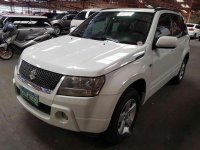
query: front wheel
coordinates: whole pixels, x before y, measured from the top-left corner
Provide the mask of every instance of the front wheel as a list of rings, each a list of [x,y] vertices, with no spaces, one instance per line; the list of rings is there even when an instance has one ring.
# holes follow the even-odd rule
[[[61,27],[57,25],[52,26],[54,27],[54,31],[57,36],[61,34]]]
[[[135,121],[137,113],[138,107],[138,102],[140,98],[139,94],[135,89],[131,88],[130,87],[120,99],[116,107],[114,112],[109,126],[107,131],[105,133],[105,138],[109,143],[116,144],[132,133],[133,125]]]
[[[12,50],[10,48],[4,49],[6,48],[2,47],[0,49],[0,58],[4,60],[8,60],[12,58],[14,54]]]

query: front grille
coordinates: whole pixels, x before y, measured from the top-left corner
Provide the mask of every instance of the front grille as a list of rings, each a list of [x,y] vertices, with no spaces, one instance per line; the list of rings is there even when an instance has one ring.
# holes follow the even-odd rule
[[[37,67],[30,64],[25,61],[22,61],[19,71],[20,74],[22,78],[27,80],[32,83],[33,83],[38,86],[46,89],[53,90],[56,86],[60,80],[62,76],[62,74],[60,74],[45,70]],[[31,77],[32,72],[33,74]],[[34,74],[33,72],[34,70]]]

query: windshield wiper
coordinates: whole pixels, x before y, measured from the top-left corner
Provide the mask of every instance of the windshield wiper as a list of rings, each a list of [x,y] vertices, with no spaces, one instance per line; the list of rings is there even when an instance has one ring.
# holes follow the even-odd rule
[[[111,41],[118,43],[120,42],[118,40],[106,37],[89,37],[92,39],[99,40],[104,40],[102,41],[106,40]]]
[[[77,37],[81,37],[83,36],[79,33],[75,33],[77,34],[71,34],[69,35]]]
[[[114,39],[106,37],[102,37],[102,40],[106,40],[116,42],[114,43],[119,43],[119,40]]]

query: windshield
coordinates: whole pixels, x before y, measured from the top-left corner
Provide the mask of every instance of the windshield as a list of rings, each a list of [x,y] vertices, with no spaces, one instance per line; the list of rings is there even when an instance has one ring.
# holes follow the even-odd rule
[[[70,34],[74,36],[91,39],[100,40],[110,40],[121,43],[133,44],[135,45],[139,42],[140,44],[145,42],[152,22],[153,17],[153,13],[133,12],[129,12],[126,11],[122,12],[103,12],[99,13],[93,17],[91,17],[88,19]]]

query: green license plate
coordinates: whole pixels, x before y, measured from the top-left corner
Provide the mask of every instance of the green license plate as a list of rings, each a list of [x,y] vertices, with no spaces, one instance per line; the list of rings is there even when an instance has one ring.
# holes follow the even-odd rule
[[[24,99],[32,104],[33,104],[33,105],[38,107],[39,105],[39,96],[22,87],[20,87],[20,94]]]

